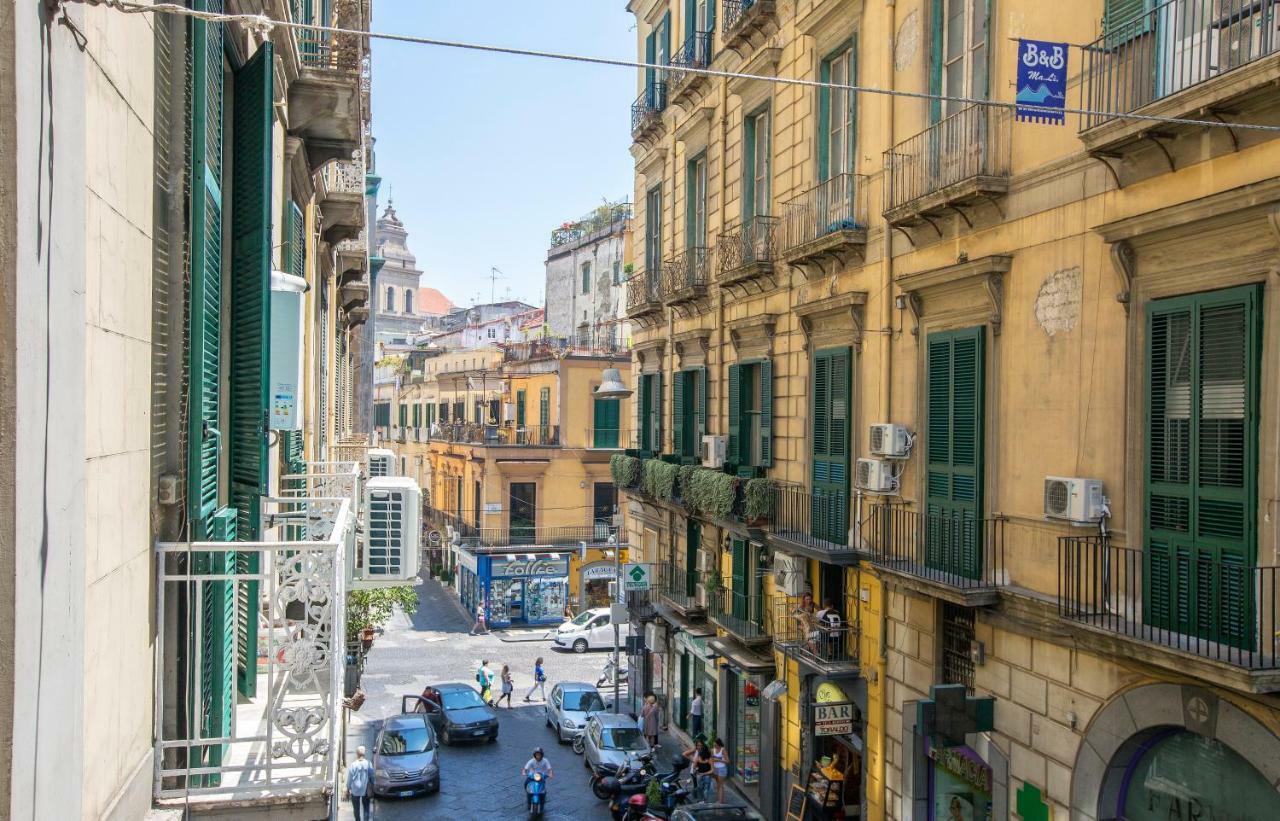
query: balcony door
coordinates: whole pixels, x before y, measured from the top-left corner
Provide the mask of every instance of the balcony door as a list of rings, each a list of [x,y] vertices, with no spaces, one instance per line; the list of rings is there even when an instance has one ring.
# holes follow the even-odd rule
[[[814,356],[811,388],[813,399],[811,448],[812,446],[810,536],[836,544],[846,544],[848,532],[849,458],[849,418],[851,379],[851,349],[846,347],[818,351]]]
[[[536,532],[537,486],[532,482],[511,483],[509,493],[509,535],[511,544],[535,544]]]
[[[696,595],[697,578],[699,578],[698,569],[698,556],[701,540],[701,524],[692,518],[686,520],[686,551],[684,569],[684,585],[683,589],[686,596],[692,597]]]
[[[931,34],[931,92],[952,97],[986,99],[988,95],[988,50],[989,0],[933,0]],[[930,121],[935,122],[964,108],[969,104],[950,100],[944,102],[936,99],[930,101]]]
[[[1148,624],[1245,649],[1253,649],[1254,567],[1256,559],[1256,535],[1261,292],[1250,286],[1151,302],[1147,314],[1144,607]]]

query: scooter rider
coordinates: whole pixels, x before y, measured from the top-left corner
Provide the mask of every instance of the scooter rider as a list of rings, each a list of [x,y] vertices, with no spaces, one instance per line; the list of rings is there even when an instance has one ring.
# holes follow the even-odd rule
[[[549,780],[553,775],[553,770],[549,761],[545,757],[543,748],[537,746],[533,751],[531,759],[527,761],[522,770],[522,775],[527,777],[535,773],[541,773],[544,778]]]

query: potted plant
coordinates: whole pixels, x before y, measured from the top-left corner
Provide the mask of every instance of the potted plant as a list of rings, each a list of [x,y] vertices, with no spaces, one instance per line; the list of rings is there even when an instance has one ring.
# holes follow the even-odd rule
[[[398,605],[407,615],[413,613],[418,605],[418,595],[413,587],[403,586],[388,588],[351,591],[347,597],[347,639],[349,643],[357,641],[367,650],[373,641],[376,628],[383,625],[389,620]]]
[[[748,526],[758,526],[772,519],[775,493],[773,480],[765,478],[753,478],[745,482],[744,489],[744,513]]]

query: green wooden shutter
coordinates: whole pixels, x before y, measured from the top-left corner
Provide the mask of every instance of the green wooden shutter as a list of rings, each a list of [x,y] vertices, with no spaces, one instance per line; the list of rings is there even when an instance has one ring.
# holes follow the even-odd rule
[[[516,428],[522,431],[525,427],[526,419],[526,392],[523,388],[516,391]]]
[[[649,436],[650,388],[651,375],[641,375],[639,380],[636,407],[636,445],[643,455],[647,455],[651,450]]]
[[[672,452],[681,457],[687,456],[685,437],[685,390],[688,372],[680,371],[673,374],[672,415]]]
[[[841,544],[847,542],[849,479],[849,449],[848,418],[850,402],[851,350],[846,347],[816,352],[814,360],[813,405],[811,533],[814,537]]]
[[[545,430],[550,424],[550,388],[545,387],[540,389],[539,425]]]
[[[940,95],[942,91],[942,73],[944,57],[943,52],[944,0],[932,0],[930,7],[928,85],[930,95]],[[929,120],[931,124],[939,121],[942,117],[942,101],[933,96],[929,101]]]
[[[285,271],[301,278],[305,278],[306,274],[305,261],[305,223],[303,213],[297,203],[291,200],[286,206],[284,227],[285,241]]]
[[[728,371],[728,426],[727,461],[737,464],[740,460],[741,440],[740,422],[741,408],[741,365],[735,363],[730,365]]]
[[[830,118],[831,98],[831,89],[825,85],[818,88],[817,162],[818,182],[824,182],[830,177],[829,164],[829,142],[831,122]],[[831,82],[831,58],[822,59],[820,67],[820,82],[825,84]]]
[[[663,436],[664,432],[663,425],[664,375],[659,373],[654,375],[653,405],[654,404],[652,419],[654,423],[654,451],[661,453],[664,440]]]
[[[1257,457],[1261,295],[1258,287],[1245,287],[1157,301],[1148,305],[1147,442],[1146,452],[1145,605],[1149,624],[1248,650],[1255,649],[1252,568],[1256,560]]]
[[[671,45],[671,12],[668,10],[664,15],[662,23],[662,35],[665,48],[666,64],[670,64],[672,52]]]
[[[242,541],[259,541],[262,537],[260,498],[267,492],[268,468],[267,434],[271,256],[273,57],[271,44],[266,42],[237,73],[234,80],[232,216],[230,388],[230,443],[229,466],[231,499],[238,513],[237,538]],[[256,693],[257,667],[257,617],[260,607],[258,581],[236,583],[241,615],[237,631],[237,680],[240,693],[251,698]],[[236,557],[240,572],[257,574],[260,561],[258,552],[243,552]]]
[[[772,365],[771,360],[766,359],[759,364],[760,392],[759,424],[760,432],[759,455],[759,466],[768,467],[772,465],[772,416],[773,404]]]
[[[655,86],[655,68],[644,68],[644,99],[647,104],[652,105],[656,104]],[[656,30],[646,37],[645,62],[652,67],[656,61]]]
[[[620,404],[618,399],[595,398],[593,408],[594,426],[593,447],[600,448],[618,448],[620,412]]]
[[[984,329],[980,327],[930,334],[927,342],[926,485],[925,561],[929,567],[973,579],[980,578],[983,563],[981,537],[983,473],[984,389]]]
[[[696,595],[697,582],[700,577],[698,570],[698,553],[700,548],[701,534],[700,522],[691,517],[686,517],[686,550],[684,568],[684,577],[682,589],[687,597]]]
[[[1155,15],[1148,15],[1148,19],[1136,23],[1134,19],[1146,12],[1150,12],[1156,6],[1156,0],[1104,0],[1104,7],[1102,25],[1104,33],[1110,35],[1114,33],[1128,39],[1151,30],[1153,22],[1150,18]]]
[[[744,117],[743,130],[743,193],[741,206],[742,220],[744,226],[754,217],[756,164],[758,160],[755,153],[757,120],[755,116],[749,115]]]
[[[732,561],[732,568],[731,588],[733,593],[731,614],[736,618],[745,621],[748,617],[747,597],[748,593],[747,564],[747,546],[745,541],[741,539],[732,539],[731,543]]]
[[[698,457],[701,452],[701,438],[707,431],[706,416],[708,384],[707,367],[701,366],[695,371],[696,390],[695,411],[697,427],[694,443],[694,456]]]

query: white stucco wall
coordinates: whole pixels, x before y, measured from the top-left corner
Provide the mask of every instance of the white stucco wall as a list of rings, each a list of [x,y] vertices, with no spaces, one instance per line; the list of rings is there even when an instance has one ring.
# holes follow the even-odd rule
[[[613,285],[613,265],[615,261],[620,265],[620,278],[624,280],[626,275],[621,269],[624,264],[624,234],[617,232],[551,257],[546,262],[546,302],[547,320],[551,336],[568,338],[575,335],[579,326],[585,321],[592,329],[625,316],[625,283]],[[583,294],[581,272],[583,263],[591,262],[590,292]],[[623,343],[627,334],[620,327],[616,341]]]

